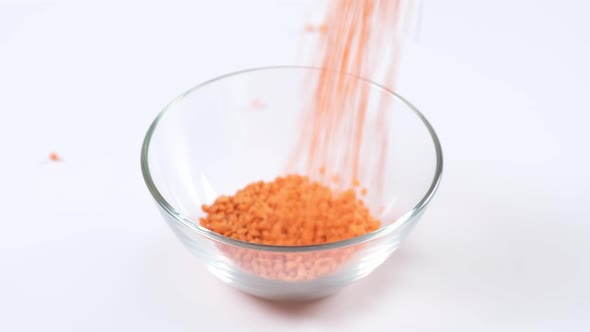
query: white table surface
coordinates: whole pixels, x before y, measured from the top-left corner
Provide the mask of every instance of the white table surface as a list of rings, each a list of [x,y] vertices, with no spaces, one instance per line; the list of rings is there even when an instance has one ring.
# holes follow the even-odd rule
[[[139,165],[140,143],[151,120],[169,100],[199,82],[237,69],[278,64],[300,64],[301,38],[312,0],[184,1],[124,1],[0,0],[0,331],[168,331],[261,330],[358,331],[364,329],[390,331],[590,331],[590,169],[588,124],[590,120],[590,4],[586,1],[422,1],[422,23],[407,48],[398,89],[428,116],[442,140],[445,156],[445,172],[440,190],[420,224],[399,251],[374,274],[325,300],[305,305],[278,306],[245,295],[216,280],[175,238],[160,217],[143,182]],[[61,163],[47,162],[48,152],[57,151],[65,160]]]

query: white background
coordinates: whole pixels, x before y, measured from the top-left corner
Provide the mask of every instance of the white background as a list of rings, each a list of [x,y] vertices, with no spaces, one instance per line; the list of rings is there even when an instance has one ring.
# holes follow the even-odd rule
[[[215,279],[174,237],[160,217],[143,182],[139,165],[139,147],[149,123],[172,98],[203,80],[248,67],[300,63],[301,39],[313,0],[184,1],[98,1],[93,3],[53,0],[0,1],[0,331],[156,331],[269,330],[356,331],[372,326],[371,331],[590,331],[590,211],[590,169],[588,124],[590,120],[590,7],[585,0],[573,1],[423,1],[421,24],[407,47],[398,90],[422,110],[440,135],[445,155],[445,172],[442,185],[424,218],[401,249],[374,274],[325,300],[305,305],[275,305],[244,295]],[[65,159],[62,163],[49,163],[46,155],[55,150]]]

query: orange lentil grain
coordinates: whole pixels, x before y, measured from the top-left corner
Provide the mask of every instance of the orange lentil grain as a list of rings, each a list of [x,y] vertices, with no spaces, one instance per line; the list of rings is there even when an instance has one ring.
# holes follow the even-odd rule
[[[50,152],[52,153],[49,153],[48,157],[50,161],[56,161],[54,162],[61,161],[61,157],[56,153],[54,152]]]
[[[253,99],[250,104],[251,108],[255,110],[260,110],[264,108],[265,106],[263,102],[259,99]]]
[[[311,24],[306,24],[304,28],[305,32],[312,33],[316,33],[326,34],[328,31],[328,25],[326,24],[315,25]]]
[[[336,184],[340,182],[340,180],[341,180],[339,175],[338,174],[334,174],[333,176],[332,174],[331,181],[335,184]]]

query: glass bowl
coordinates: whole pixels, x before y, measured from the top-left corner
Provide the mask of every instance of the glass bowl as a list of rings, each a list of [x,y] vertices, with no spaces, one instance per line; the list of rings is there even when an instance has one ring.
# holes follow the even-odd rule
[[[302,115],[308,104],[310,88],[321,72],[319,68],[283,66],[252,69],[233,73],[202,83],[176,98],[156,118],[147,132],[141,154],[141,165],[144,179],[165,220],[183,244],[206,264],[209,271],[225,282],[247,293],[270,300],[310,300],[329,295],[368,275],[393,253],[415,225],[435,193],[441,177],[442,167],[442,154],[439,141],[432,127],[421,113],[407,101],[393,92],[375,83],[353,75],[337,73],[371,90],[365,123],[376,123],[380,103],[388,105],[387,132],[389,143],[385,151],[386,164],[380,201],[365,200],[372,214],[382,222],[381,228],[365,235],[342,241],[309,246],[272,246],[244,242],[210,231],[199,224],[202,204],[210,204],[220,195],[233,195],[237,190],[254,181],[271,180],[286,173],[286,165],[302,130]],[[364,130],[370,135],[371,127]]]

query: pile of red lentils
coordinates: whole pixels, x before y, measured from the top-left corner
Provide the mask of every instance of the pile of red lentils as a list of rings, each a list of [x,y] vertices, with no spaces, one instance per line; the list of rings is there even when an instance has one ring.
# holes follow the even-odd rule
[[[232,196],[219,196],[212,205],[201,207],[207,215],[199,220],[201,225],[215,232],[235,239],[258,244],[290,246],[314,245],[344,240],[362,235],[377,230],[380,226],[380,222],[372,216],[362,200],[357,197],[356,191],[352,189],[337,193],[325,185],[312,181],[308,177],[297,175],[289,175],[270,182],[261,181],[250,184]],[[289,280],[307,280],[328,274],[341,266],[354,250],[349,248],[345,250],[339,249],[331,253],[291,254],[265,253],[233,247],[225,246],[224,252],[249,271],[266,278]]]

